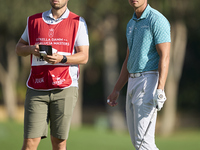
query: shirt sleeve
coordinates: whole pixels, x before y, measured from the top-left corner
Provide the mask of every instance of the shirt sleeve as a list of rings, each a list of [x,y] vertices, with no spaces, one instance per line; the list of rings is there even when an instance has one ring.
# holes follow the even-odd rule
[[[27,25],[21,37],[24,41],[28,42],[28,27]]]
[[[155,44],[158,44],[167,42],[171,42],[170,24],[167,19],[163,16],[161,17],[159,17],[155,22],[153,30],[154,34]]]
[[[89,39],[87,27],[85,20],[81,17],[80,16],[79,25],[79,26],[75,42],[75,47],[78,46],[82,46],[89,45]]]

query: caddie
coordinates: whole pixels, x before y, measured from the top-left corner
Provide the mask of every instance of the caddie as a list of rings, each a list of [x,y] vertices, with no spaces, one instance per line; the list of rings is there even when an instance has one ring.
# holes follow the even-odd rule
[[[78,96],[78,88],[79,66],[81,64],[86,64],[89,57],[89,41],[86,23],[84,19],[70,11],[67,6],[69,0],[49,0],[52,7],[50,10],[30,16],[27,20],[27,26],[16,47],[16,53],[20,56],[30,56],[31,64],[31,69],[29,77],[27,81],[27,90],[25,104],[24,131],[24,140],[22,150],[36,150],[41,139],[47,137],[48,125],[50,122],[50,130],[52,146],[52,150],[66,150],[66,142],[68,137],[72,115]],[[49,50],[47,52],[45,46]]]

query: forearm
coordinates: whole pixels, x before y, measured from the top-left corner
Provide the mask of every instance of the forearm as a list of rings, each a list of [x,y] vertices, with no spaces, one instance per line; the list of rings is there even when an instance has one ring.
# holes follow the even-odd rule
[[[121,91],[121,90],[127,82],[128,81],[129,73],[127,69],[127,65],[129,54],[129,48],[127,48],[127,52],[126,57],[123,64],[120,74],[119,79],[118,77],[117,83],[116,83],[113,91],[119,91],[117,92]]]
[[[28,45],[24,45],[20,43],[18,43],[15,50],[17,54],[17,55],[22,56],[27,56],[31,54],[31,47]]]
[[[120,92],[121,90],[127,82],[128,80],[129,74],[127,68],[127,62],[126,60],[123,64],[120,74],[120,75],[114,88],[114,90]]]
[[[160,57],[158,70],[159,72],[158,86],[157,89],[164,89],[164,88],[166,81],[168,73],[169,64],[170,60],[170,47],[171,43],[167,42],[165,43],[157,44],[156,47],[158,53]]]
[[[86,64],[88,62],[89,56],[89,46],[80,46],[76,47],[76,49],[77,53],[73,54],[74,55],[67,56],[67,62],[65,63],[70,64]]]
[[[82,52],[78,52],[80,53],[77,53],[73,55],[67,56],[67,62],[65,63],[70,64],[86,64],[88,61],[88,55]]]
[[[168,73],[169,64],[169,60],[170,60],[169,56],[164,56],[166,57],[162,56],[160,58],[158,72],[159,70],[159,74],[158,85],[157,89],[164,89],[164,88],[166,81]]]
[[[115,85],[115,86],[112,92],[107,98],[109,100],[108,103],[109,105],[113,107],[117,105],[118,103],[116,101],[119,96],[119,93],[124,86],[127,82],[128,81],[129,73],[127,69],[127,65],[129,54],[129,48],[127,48],[127,52],[126,57],[122,66],[120,74],[116,84]]]
[[[21,38],[20,39],[16,46],[15,51],[17,55],[22,56],[27,56],[31,54],[33,54],[37,56],[39,56],[39,46],[37,45],[33,45],[31,46],[25,41]]]

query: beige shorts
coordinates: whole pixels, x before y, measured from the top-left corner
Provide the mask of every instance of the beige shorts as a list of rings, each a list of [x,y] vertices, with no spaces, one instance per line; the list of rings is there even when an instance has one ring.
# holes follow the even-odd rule
[[[46,138],[48,133],[48,125],[50,121],[50,134],[54,137],[55,137],[59,139],[66,139],[68,138],[68,134],[70,127],[71,120],[74,108],[76,104],[78,96],[78,88],[76,87],[69,87],[71,88],[62,89],[64,90],[59,89],[48,91],[40,91],[31,89],[27,89],[25,104],[24,128],[24,138],[36,138],[40,137],[42,138]]]

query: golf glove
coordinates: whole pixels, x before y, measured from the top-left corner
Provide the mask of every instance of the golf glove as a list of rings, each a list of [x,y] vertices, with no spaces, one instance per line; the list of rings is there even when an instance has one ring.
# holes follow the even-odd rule
[[[166,98],[164,90],[160,89],[157,89],[153,98],[154,105],[157,109],[159,112],[163,106],[165,101],[166,101],[167,98]]]

